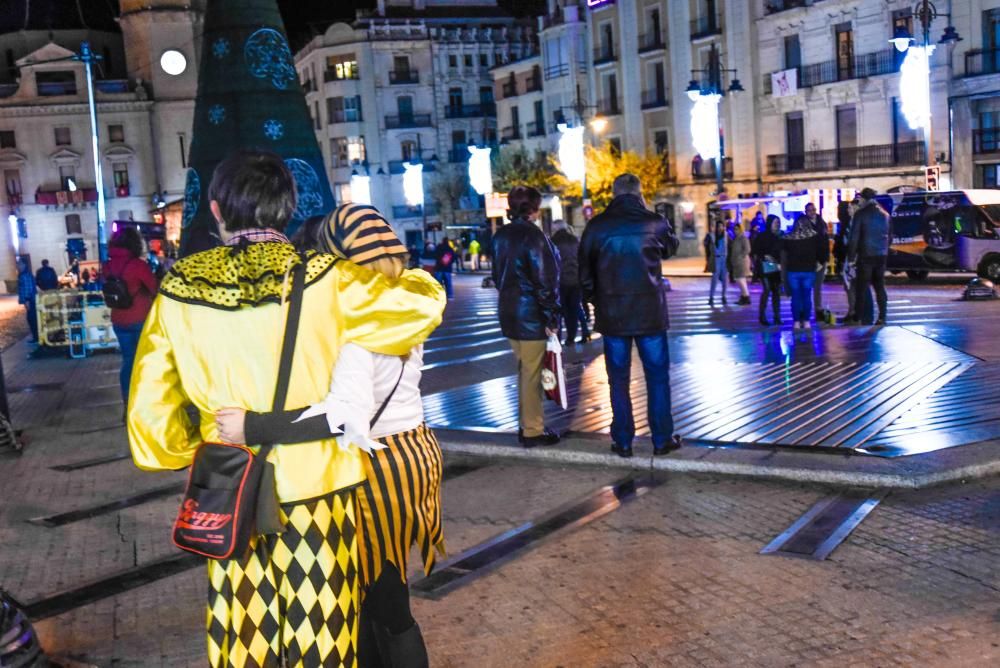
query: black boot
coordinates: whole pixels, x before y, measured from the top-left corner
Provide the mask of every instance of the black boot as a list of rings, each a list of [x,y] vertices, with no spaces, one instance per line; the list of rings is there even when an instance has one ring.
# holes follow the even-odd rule
[[[766,306],[766,302],[763,294],[759,303],[758,316],[759,323],[766,327],[770,325],[767,319],[765,314]]]
[[[780,302],[776,301],[772,305],[773,314],[773,318],[774,324],[780,326],[782,323],[780,316]]]
[[[429,661],[425,645],[418,625],[416,624],[400,634],[394,635],[380,625],[374,625],[383,667],[391,668],[428,668]]]

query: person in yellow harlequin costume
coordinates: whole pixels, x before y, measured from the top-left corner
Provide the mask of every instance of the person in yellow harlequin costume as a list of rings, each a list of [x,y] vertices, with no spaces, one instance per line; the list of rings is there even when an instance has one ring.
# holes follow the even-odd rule
[[[282,232],[296,208],[293,178],[279,156],[263,152],[242,152],[218,164],[208,196],[227,245],[178,260],[164,280],[141,335],[130,389],[127,426],[134,462],[145,470],[181,469],[190,465],[200,442],[219,440],[213,413],[218,406],[237,406],[256,411],[270,410],[277,378],[291,272],[302,260]],[[210,666],[355,666],[359,601],[355,487],[366,479],[359,449],[341,450],[332,435],[327,439],[272,449],[267,459],[275,465],[276,489],[285,531],[256,537],[247,556],[208,562],[210,586],[207,621]],[[396,280],[333,256],[307,252],[306,284],[286,406],[310,405],[323,400],[341,347],[349,342],[377,354],[404,355],[423,342],[441,321],[445,300],[441,286],[423,271],[407,271]],[[199,426],[193,425],[186,408],[192,404],[200,416]]]

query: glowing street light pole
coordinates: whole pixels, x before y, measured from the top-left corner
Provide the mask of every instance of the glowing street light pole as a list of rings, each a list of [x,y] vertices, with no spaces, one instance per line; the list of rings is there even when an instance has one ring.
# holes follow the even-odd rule
[[[939,12],[930,0],[921,0],[914,8],[912,13],[920,22],[922,41],[920,46],[916,46],[913,36],[903,27],[897,28],[892,39],[889,40],[899,52],[907,54],[900,68],[902,101],[903,112],[911,128],[921,128],[923,133],[927,165],[937,165],[937,160],[933,145],[933,134],[931,114],[931,73],[930,58],[937,46],[931,43],[930,31],[933,21],[939,17],[951,18],[951,14]],[[954,27],[948,23],[938,43],[944,45],[953,44],[962,40]]]
[[[103,174],[99,152],[99,134],[97,122],[92,69],[92,65],[99,57],[91,51],[89,43],[85,41],[81,43],[81,54],[74,58],[84,63],[85,68],[89,107],[93,156],[97,195],[97,220],[98,251],[101,264],[108,261],[108,243],[106,231],[106,217]]]
[[[736,75],[737,69],[723,69],[718,49],[713,45],[709,54],[709,62],[706,69],[692,69],[692,78],[686,90],[690,100],[695,103],[691,113],[691,125],[692,137],[695,148],[703,159],[716,159],[717,198],[722,196],[724,185],[724,165],[725,155],[724,136],[720,111],[722,99],[726,92],[735,93],[745,91]],[[723,75],[733,74],[728,90],[724,90],[722,86]],[[707,85],[703,87],[697,79],[697,73],[706,74],[708,78]],[[714,129],[715,136],[711,135]]]

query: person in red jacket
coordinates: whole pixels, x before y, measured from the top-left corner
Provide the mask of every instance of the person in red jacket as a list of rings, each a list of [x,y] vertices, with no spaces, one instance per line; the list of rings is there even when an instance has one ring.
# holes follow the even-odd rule
[[[128,308],[111,308],[112,323],[122,356],[120,379],[122,397],[127,407],[130,378],[140,334],[158,288],[156,280],[149,266],[143,258],[143,240],[137,229],[130,227],[124,227],[115,233],[109,244],[109,259],[102,271],[103,278],[114,277],[124,281],[132,302]]]

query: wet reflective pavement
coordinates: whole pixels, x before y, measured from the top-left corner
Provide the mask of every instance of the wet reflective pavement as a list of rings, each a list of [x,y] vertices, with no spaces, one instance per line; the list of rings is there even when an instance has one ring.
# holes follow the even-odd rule
[[[677,280],[671,298],[672,392],[676,430],[692,443],[849,449],[855,452],[883,456],[914,454],[1000,437],[1000,410],[991,399],[1000,378],[1000,368],[966,349],[988,355],[1000,317],[1000,304],[956,301],[960,285],[891,287],[890,327],[825,326],[803,331],[775,327],[761,328],[756,322],[756,307],[711,309],[698,293],[704,280]],[[496,322],[496,291],[477,287],[474,277],[457,277],[458,297],[448,308],[444,322],[426,347],[425,411],[429,424],[459,430],[514,433],[517,429],[516,386],[512,356]],[[562,412],[546,401],[546,423],[563,432],[608,434],[611,416],[601,343],[596,341],[566,352],[566,370],[570,409]],[[632,370],[632,391],[638,437],[648,435],[641,364],[635,355]],[[843,292],[835,285],[826,285],[825,304],[834,310],[843,309]]]

